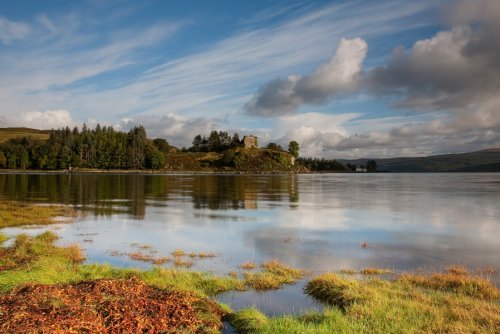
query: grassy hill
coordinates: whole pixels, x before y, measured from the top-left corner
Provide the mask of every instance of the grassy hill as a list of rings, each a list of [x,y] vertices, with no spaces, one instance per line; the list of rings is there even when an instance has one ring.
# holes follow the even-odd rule
[[[12,127],[10,128],[0,128],[0,143],[6,142],[8,140],[14,138],[26,137],[29,136],[35,139],[41,140],[45,140],[49,138],[49,131],[44,130],[40,130],[28,128],[18,127]]]
[[[381,159],[375,158],[379,171],[398,172],[500,172],[500,148],[493,148],[474,152],[454,154],[439,155],[424,157],[404,157]],[[370,159],[357,159],[355,160],[338,160],[343,164],[349,163],[359,165],[364,165]]]

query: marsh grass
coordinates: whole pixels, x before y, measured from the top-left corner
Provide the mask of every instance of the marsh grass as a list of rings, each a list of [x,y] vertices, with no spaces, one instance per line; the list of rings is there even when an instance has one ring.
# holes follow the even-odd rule
[[[186,260],[179,256],[175,256],[177,257],[174,257],[173,262],[174,266],[179,267],[186,267],[188,268],[194,265],[194,262],[191,260]]]
[[[266,262],[261,265],[262,271],[260,272],[244,272],[244,277],[246,285],[258,291],[277,289],[281,288],[284,284],[292,284],[303,278],[307,272],[301,269],[293,268],[286,265],[275,259]]]
[[[393,274],[394,272],[388,269],[380,268],[365,268],[361,270],[360,273],[364,275],[378,275],[389,274]]]
[[[479,333],[496,334],[500,332],[500,295],[498,289],[484,277],[476,276],[465,270],[448,268],[446,272],[426,275],[404,274],[392,281],[383,280],[369,276],[360,279],[348,278],[333,274],[325,274],[312,278],[306,286],[305,292],[328,304],[324,310],[296,316],[287,315],[269,318],[255,309],[243,310],[231,316],[231,322],[240,332],[257,333],[366,333],[385,334],[414,333]],[[46,232],[34,237],[23,234],[14,237],[8,247],[0,247],[0,293],[5,293],[25,284],[74,284],[102,279],[138,279],[150,286],[169,291],[188,291],[199,296],[212,296],[226,291],[245,290],[252,282],[229,276],[216,276],[212,274],[180,269],[154,268],[146,271],[135,269],[121,269],[99,264],[83,265],[81,261],[82,257],[76,246],[66,247],[56,247],[57,234]],[[249,273],[279,277],[282,282],[304,275],[303,271],[289,267],[277,261],[268,261],[261,266],[261,272]],[[54,310],[65,306],[56,298],[46,301]]]
[[[252,333],[374,333],[378,334],[417,333],[486,333],[495,334],[500,332],[500,302],[499,291],[490,283],[483,282],[484,278],[474,276],[463,270],[449,270],[444,273],[432,274],[427,276],[406,274],[393,281],[374,279],[348,279],[329,273],[314,277],[306,286],[306,293],[329,304],[322,312],[311,312],[297,316],[282,316],[269,319],[267,323]],[[464,285],[448,284],[451,276],[455,277],[451,281],[459,280],[470,283],[476,288],[463,288]],[[485,285],[482,290],[478,289],[478,279]]]
[[[471,275],[466,271],[460,271],[453,270],[443,273],[437,273],[429,275],[419,275],[408,273],[401,275],[398,280],[400,282],[410,284],[418,287],[422,287],[442,291],[446,291],[484,299],[496,299],[500,298],[500,292],[488,279],[478,276]]]
[[[252,270],[256,268],[256,266],[255,262],[251,261],[245,261],[240,267],[245,270]]]
[[[107,279],[122,279],[137,278],[143,280],[145,283],[162,289],[192,291],[204,296],[212,295],[231,290],[244,290],[245,286],[243,280],[233,277],[224,277],[205,273],[175,269],[166,269],[156,268],[146,271],[134,269],[120,269],[105,265],[92,264],[86,265],[81,264],[84,255],[76,244],[68,247],[59,247],[54,244],[59,236],[49,231],[33,237],[23,234],[16,236],[11,246],[7,247],[0,247],[0,292],[6,292],[21,284],[31,283],[52,284],[76,283],[84,280]]]
[[[177,249],[175,250],[170,254],[175,257],[179,257],[187,255],[185,251],[181,249]]]
[[[61,222],[56,219],[59,217],[68,217],[72,218],[76,216],[76,213],[73,209],[66,206],[60,206],[46,205],[42,206],[8,201],[0,201],[0,228],[33,225],[46,225]]]
[[[249,308],[240,311],[233,315],[230,319],[231,324],[241,333],[252,333],[257,332],[267,324],[268,320],[267,316],[255,308]]]
[[[309,282],[307,284],[304,292],[321,301],[333,306],[337,306],[344,309],[355,302],[359,302],[371,293],[366,289],[364,289],[362,285],[358,280],[346,279],[331,273],[325,273],[327,274],[320,275],[314,278]]]

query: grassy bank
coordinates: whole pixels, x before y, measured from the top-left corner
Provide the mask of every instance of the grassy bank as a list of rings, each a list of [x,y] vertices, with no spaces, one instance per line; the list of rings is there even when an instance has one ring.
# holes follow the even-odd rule
[[[374,279],[356,280],[330,273],[315,277],[307,284],[305,292],[328,305],[323,312],[312,312],[297,316],[285,316],[268,318],[256,309],[242,310],[233,316],[232,322],[241,332],[250,333],[389,333],[500,333],[500,291],[484,278],[469,274],[466,270],[458,271],[452,269],[446,272],[429,275],[406,274],[393,281]]]
[[[229,311],[207,298],[225,291],[237,291],[252,288],[262,290],[279,288],[285,284],[292,284],[304,274],[301,270],[288,267],[275,260],[264,263],[259,271],[252,273],[252,279],[235,275],[221,276],[200,272],[156,267],[150,270],[120,269],[108,265],[82,264],[85,258],[78,245],[60,247],[55,245],[58,236],[52,232],[47,232],[34,236],[20,234],[11,239],[0,232],[0,323],[4,332],[15,332],[19,330],[48,333],[56,329],[62,332],[73,330],[84,331],[114,332],[119,327],[133,332],[151,331],[196,332],[213,332],[219,329],[223,317]],[[41,330],[37,327],[40,323],[44,324]],[[140,296],[134,291],[144,291]],[[191,252],[183,255],[191,257]],[[174,316],[178,310],[180,315]]]

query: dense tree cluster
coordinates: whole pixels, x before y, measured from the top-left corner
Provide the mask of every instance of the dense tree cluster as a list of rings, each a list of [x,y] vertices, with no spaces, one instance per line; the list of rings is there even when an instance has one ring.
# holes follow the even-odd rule
[[[85,124],[81,131],[76,126],[72,131],[69,127],[57,130],[51,130],[48,141],[35,140],[29,137],[12,139],[0,145],[0,168],[39,169],[66,169],[72,167],[78,167],[108,169],[141,169],[145,168],[156,169],[163,168],[165,164],[165,157],[164,153],[169,147],[168,143],[162,139],[148,140],[144,127],[140,126],[131,129],[128,133],[115,130],[111,127],[103,127],[99,125],[91,131]]]
[[[341,163],[335,160],[331,160],[315,158],[298,158],[297,161],[302,165],[306,167],[312,171],[348,171],[348,169]]]
[[[208,137],[199,134],[194,137],[192,144],[193,146],[188,151],[195,152],[222,152],[228,149],[238,147],[241,143],[241,141],[238,133],[234,133],[232,137],[226,132],[222,131],[212,131]]]
[[[283,151],[283,147],[280,145],[273,142],[270,142],[266,147],[267,149],[278,150]]]
[[[288,150],[290,154],[291,154],[296,158],[298,158],[299,154],[299,146],[298,142],[294,141],[291,141],[289,144]]]

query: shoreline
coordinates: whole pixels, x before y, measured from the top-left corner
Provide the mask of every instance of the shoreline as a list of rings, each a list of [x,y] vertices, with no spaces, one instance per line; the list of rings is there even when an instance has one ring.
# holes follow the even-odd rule
[[[207,171],[201,171],[185,170],[181,171],[173,170],[117,170],[109,169],[111,170],[99,169],[82,169],[70,171],[68,170],[38,170],[4,169],[0,169],[0,174],[38,174],[42,175],[46,174],[53,175],[103,174],[114,175],[121,175],[125,174],[130,175],[282,175],[305,174],[323,174],[330,173],[334,174],[342,172],[327,172],[323,173],[306,171],[221,171],[217,170]]]

